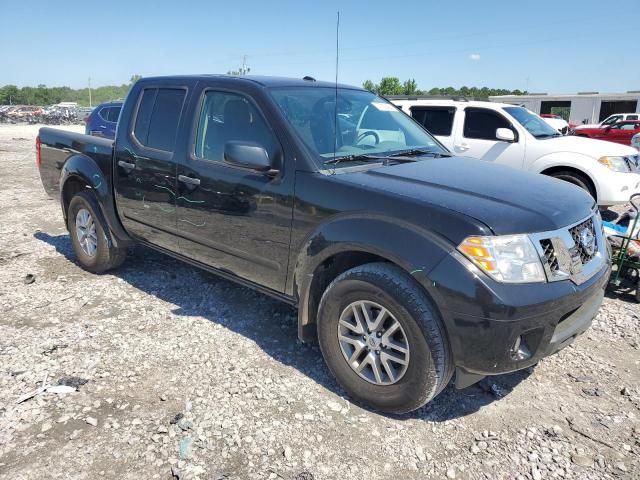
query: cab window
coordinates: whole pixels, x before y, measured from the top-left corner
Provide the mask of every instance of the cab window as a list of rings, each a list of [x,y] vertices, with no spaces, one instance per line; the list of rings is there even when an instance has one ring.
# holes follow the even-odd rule
[[[453,124],[456,108],[454,107],[411,107],[411,116],[426,129],[432,134],[438,136],[451,136]]]
[[[222,162],[224,158],[224,148],[226,143],[230,141],[238,141],[255,143],[265,148],[271,158],[277,147],[277,141],[269,126],[255,107],[248,99],[241,95],[233,93],[214,91],[207,91],[204,96],[196,134],[195,153],[196,157],[207,160]]]
[[[503,116],[491,110],[476,108],[466,108],[463,131],[464,138],[490,140],[498,140],[496,136],[496,129],[503,128],[512,129],[510,122]]]

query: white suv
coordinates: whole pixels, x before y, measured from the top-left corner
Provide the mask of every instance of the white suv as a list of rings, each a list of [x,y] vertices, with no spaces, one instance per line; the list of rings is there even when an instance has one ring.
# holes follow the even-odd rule
[[[440,99],[392,98],[392,102],[420,123],[455,155],[495,162],[531,172],[544,174],[570,182],[590,192],[600,206],[607,206],[626,203],[631,195],[640,191],[640,172],[638,151],[630,147],[614,143],[574,136],[563,136],[537,115],[523,107],[491,102]]]

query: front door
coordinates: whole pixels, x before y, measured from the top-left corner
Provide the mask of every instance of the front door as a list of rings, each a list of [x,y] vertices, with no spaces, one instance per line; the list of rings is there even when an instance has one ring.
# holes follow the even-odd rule
[[[114,175],[117,206],[123,223],[128,232],[139,239],[173,251],[177,250],[176,231],[176,163],[174,159],[181,116],[187,93],[187,88],[162,87],[158,88],[146,88],[141,91],[131,125],[133,130],[131,135],[122,135],[123,140],[116,142]]]
[[[247,96],[226,91],[206,90],[199,100],[193,102],[196,115],[193,120],[195,128],[193,147],[178,167],[177,214],[181,253],[190,258],[241,277],[280,292],[284,291],[287,271],[292,213],[293,169],[286,170],[282,160],[278,166],[278,172],[265,173],[233,166],[224,161],[225,143],[230,141],[251,142],[264,147],[271,158],[282,158],[282,149],[276,136],[254,102]]]
[[[510,166],[514,168],[522,168],[525,154],[524,136],[518,136],[518,132],[508,119],[499,113],[486,108],[468,107],[461,113],[463,117],[462,125],[457,128],[453,151],[456,155],[489,161]],[[508,142],[497,139],[495,131],[499,128],[507,128],[514,132],[515,142]]]

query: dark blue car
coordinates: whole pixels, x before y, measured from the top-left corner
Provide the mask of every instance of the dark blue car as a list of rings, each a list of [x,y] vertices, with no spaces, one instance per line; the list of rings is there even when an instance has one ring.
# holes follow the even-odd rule
[[[85,134],[99,136],[113,139],[115,136],[116,127],[118,119],[123,103],[122,101],[112,101],[103,103],[97,106],[85,120],[86,124]]]

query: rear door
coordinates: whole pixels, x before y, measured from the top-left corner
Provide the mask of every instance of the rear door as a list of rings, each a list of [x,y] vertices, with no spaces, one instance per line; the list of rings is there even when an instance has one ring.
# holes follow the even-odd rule
[[[147,85],[140,90],[128,127],[128,133],[123,132],[116,143],[114,172],[115,180],[115,190],[118,212],[127,231],[138,239],[172,251],[177,251],[176,226],[176,157],[181,154],[178,141],[184,106],[187,100],[188,88],[183,84]]]
[[[293,159],[287,160],[286,153],[268,118],[255,98],[242,90],[242,85],[237,90],[206,88],[192,102],[191,148],[183,157],[178,167],[177,204],[177,220],[180,233],[180,252],[190,258],[280,292],[284,292],[287,270],[293,205],[292,201],[294,176]],[[271,158],[277,159],[278,172],[266,173],[233,166],[224,161],[224,145],[229,141],[252,142],[264,147]]]
[[[424,127],[442,143],[450,151],[454,151],[454,125],[456,110],[456,106],[414,106],[410,109],[412,118],[413,118]]]
[[[518,131],[505,116],[493,110],[480,107],[466,107],[460,115],[461,121],[455,133],[455,139],[452,151],[456,154],[461,156],[504,164],[516,168],[522,168],[525,154],[525,137],[518,134]],[[497,128],[507,128],[514,132],[515,140],[511,142],[497,140],[496,133]]]

